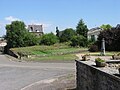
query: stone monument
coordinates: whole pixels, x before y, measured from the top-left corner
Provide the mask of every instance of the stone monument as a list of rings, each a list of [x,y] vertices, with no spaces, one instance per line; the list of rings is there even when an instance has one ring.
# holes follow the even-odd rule
[[[105,41],[103,37],[101,45],[101,56],[105,56]]]

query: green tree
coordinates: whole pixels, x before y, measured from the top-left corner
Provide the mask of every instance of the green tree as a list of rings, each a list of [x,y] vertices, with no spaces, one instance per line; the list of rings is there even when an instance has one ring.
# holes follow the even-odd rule
[[[17,47],[22,47],[34,45],[38,42],[34,41],[36,40],[36,37],[28,32],[28,30],[26,30],[24,22],[20,21],[13,21],[11,24],[7,25],[6,26],[6,31],[7,29],[6,36],[7,37],[5,37],[7,41],[7,49]]]
[[[57,26],[56,28],[56,36],[59,37],[60,32]]]
[[[76,47],[74,46],[79,46],[79,42],[80,42],[78,38],[78,36],[73,36],[71,40],[71,44],[69,45]]]
[[[83,20],[84,19],[81,19],[78,24],[76,28],[76,31],[78,35],[81,35],[87,38],[87,34],[88,30],[87,25],[86,26]]]
[[[75,46],[86,47],[87,45],[87,40],[84,36],[80,35],[78,36],[73,36],[71,40],[71,46]]]
[[[108,24],[105,25],[105,24],[101,25],[100,28],[104,29],[102,30],[107,30],[112,28],[112,26]]]
[[[100,51],[101,45],[102,38],[106,39],[105,40],[105,44],[107,52],[108,51],[120,51],[120,28],[113,28],[111,29],[102,31],[99,35],[98,38],[97,44],[99,48]]]
[[[52,33],[47,33],[49,34],[46,34],[41,37],[41,41],[40,44],[47,45],[52,45],[58,42],[59,41],[57,36]]]
[[[61,35],[60,38],[60,42],[66,42],[70,41],[72,37],[77,33],[74,32],[76,31],[71,28],[68,28],[64,30],[64,32],[63,30]]]
[[[25,34],[24,43],[25,45],[23,46],[29,46],[38,45],[40,42],[40,38],[38,37],[34,34],[28,32],[28,33]]]

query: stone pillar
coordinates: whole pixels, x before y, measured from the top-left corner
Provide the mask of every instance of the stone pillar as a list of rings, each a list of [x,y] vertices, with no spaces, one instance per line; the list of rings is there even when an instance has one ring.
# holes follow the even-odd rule
[[[101,55],[104,56],[105,54],[105,41],[103,37],[101,47]]]

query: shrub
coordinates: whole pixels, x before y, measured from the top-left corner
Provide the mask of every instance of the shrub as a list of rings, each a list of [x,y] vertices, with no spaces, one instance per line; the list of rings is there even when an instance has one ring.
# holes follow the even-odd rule
[[[105,67],[106,65],[106,64],[105,60],[104,60],[100,58],[96,58],[95,61],[97,67]]]
[[[90,47],[92,45],[96,43],[96,42],[90,39],[89,41],[88,39],[88,47]]]
[[[46,34],[41,37],[41,41],[40,44],[47,45],[52,45],[58,42],[59,41],[57,36],[56,36],[52,33],[48,33],[50,34]]]
[[[73,36],[71,40],[71,46],[75,46],[86,47],[87,45],[87,40],[84,36],[80,35],[78,36]]]
[[[120,28],[110,28],[112,29],[102,31],[99,36],[98,39],[98,44],[96,44],[100,47],[99,48],[101,47],[101,42],[103,37],[105,40],[105,44],[107,52],[108,51],[120,51]]]
[[[26,33],[24,40],[25,44],[24,42],[24,46],[33,46],[39,44],[39,38],[35,35],[31,33]]]
[[[106,61],[100,58],[96,58],[95,61],[96,62],[104,62]]]
[[[93,45],[90,46],[89,51],[91,52],[95,52],[99,51],[98,48],[98,46],[93,44]]]
[[[79,46],[79,40],[77,36],[73,36],[71,40],[71,44],[70,45],[74,47],[77,46]]]

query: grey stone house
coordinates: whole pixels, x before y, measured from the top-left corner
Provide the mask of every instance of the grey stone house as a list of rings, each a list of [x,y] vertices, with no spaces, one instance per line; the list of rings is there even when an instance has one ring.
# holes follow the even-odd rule
[[[94,28],[93,28],[88,31],[87,36],[88,40],[93,40],[97,41],[98,36],[103,29],[102,29],[98,27]]]
[[[28,30],[29,32],[34,34],[38,36],[40,36],[44,34],[43,31],[43,25],[28,25]]]

